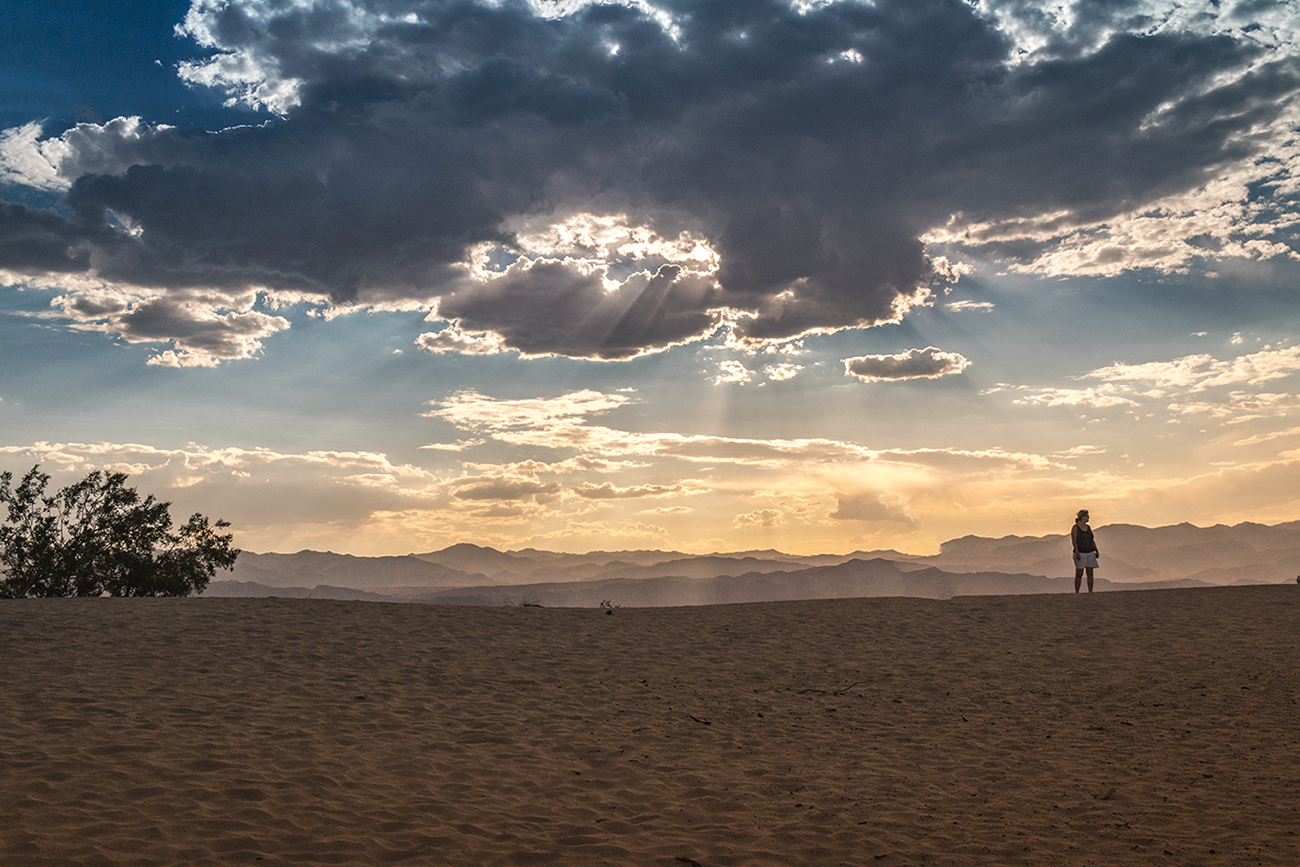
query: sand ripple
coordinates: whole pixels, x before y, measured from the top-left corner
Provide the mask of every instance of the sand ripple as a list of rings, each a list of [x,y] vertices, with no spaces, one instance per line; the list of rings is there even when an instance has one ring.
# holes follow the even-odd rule
[[[594,865],[1221,865],[1300,863],[1300,725],[1300,588],[1281,586],[1057,596],[848,600],[620,611],[437,607],[305,600],[37,600],[0,603],[0,863],[7,865],[329,865],[333,864]]]

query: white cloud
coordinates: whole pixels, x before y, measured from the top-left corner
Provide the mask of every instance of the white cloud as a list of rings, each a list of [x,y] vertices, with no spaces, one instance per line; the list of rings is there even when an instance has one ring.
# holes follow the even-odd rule
[[[612,473],[621,473],[646,467],[647,463],[635,461],[614,461],[583,455],[579,455],[555,462],[528,461],[523,463],[533,468],[534,472],[542,472],[558,474],[591,473],[607,474]],[[509,464],[513,467],[522,464]]]
[[[919,379],[931,379],[962,373],[971,363],[958,353],[944,351],[930,345],[924,349],[913,349],[891,355],[869,355],[843,359],[846,374],[867,382]]]
[[[667,496],[682,493],[683,489],[682,485],[643,485],[624,487],[619,487],[607,482],[599,484],[585,483],[573,489],[576,494],[584,499],[599,500],[626,499]]]
[[[804,369],[803,366],[791,363],[779,363],[781,364],[768,365],[764,366],[763,371],[768,378],[774,381],[786,381],[797,376],[800,371]]]
[[[1043,470],[1059,466],[1044,456],[998,449],[872,449],[853,443],[830,439],[761,439],[684,434],[673,432],[633,432],[588,423],[587,417],[604,414],[628,402],[626,396],[585,390],[553,398],[517,400],[492,398],[473,391],[462,391],[445,400],[431,401],[427,416],[443,419],[482,437],[517,446],[576,451],[580,454],[557,463],[529,462],[510,464],[511,471],[533,478],[539,474],[564,471],[608,471],[645,466],[647,461],[668,459],[698,464],[792,470],[877,464],[926,470],[939,467],[960,468],[968,472],[999,472],[1008,469]],[[608,462],[606,458],[635,456],[641,463]],[[476,465],[466,465],[467,469],[488,470]]]
[[[435,354],[451,352],[468,355],[490,355],[505,352],[507,348],[499,335],[486,332],[468,333],[461,330],[457,324],[453,323],[439,331],[422,333],[416,340],[415,344],[426,351]]]
[[[1093,445],[1079,445],[1069,449],[1062,454],[1069,457],[1090,456],[1104,454],[1109,450],[1106,447]]]
[[[1255,385],[1289,376],[1300,371],[1300,345],[1286,348],[1264,350],[1228,360],[1218,360],[1207,354],[1191,355],[1165,362],[1150,362],[1139,364],[1118,363],[1091,371],[1084,377],[1111,382],[1147,382],[1158,388],[1179,388],[1195,393],[1214,387],[1248,384]]]
[[[675,263],[696,273],[715,274],[721,259],[705,237],[683,230],[674,238],[663,237],[650,225],[633,225],[628,214],[597,214],[582,212],[557,221],[550,217],[516,217],[506,222],[506,231],[514,234],[518,250],[530,258],[556,258],[579,262],[589,267],[624,262],[652,263],[654,269],[664,263]]]
[[[557,426],[570,426],[590,416],[603,414],[634,401],[632,397],[622,394],[607,394],[588,389],[584,389],[553,398],[499,399],[491,398],[472,390],[462,390],[445,399],[427,403],[435,408],[427,412],[425,416],[442,418],[463,429],[498,433],[520,429],[552,429]]]
[[[886,498],[877,493],[866,491],[837,494],[838,507],[828,517],[842,521],[885,522],[899,522],[911,527],[916,527],[916,520],[901,503],[887,502]]]
[[[734,520],[734,525],[738,527],[752,526],[763,528],[775,528],[784,522],[784,517],[780,511],[772,509],[760,509],[737,515]]]
[[[217,51],[211,58],[179,63],[179,76],[188,83],[225,90],[229,96],[227,105],[242,104],[283,114],[298,105],[303,80],[283,74],[280,62],[269,45],[277,4],[248,0],[237,4],[242,35],[255,41],[232,49],[227,42],[231,5],[221,0],[195,0],[181,24],[177,25],[177,34],[192,37],[200,46]],[[361,47],[367,31],[373,32],[373,18],[355,7],[346,10],[345,14],[331,16],[333,25],[327,35],[314,27],[315,49],[338,50]]]
[[[994,302],[980,302],[969,300],[959,300],[961,301],[951,302],[944,305],[946,309],[956,312],[966,311],[989,312],[995,308]]]
[[[1024,389],[1024,396],[1013,399],[1013,403],[1041,405],[1053,407],[1062,406],[1079,407],[1083,406],[1099,409],[1118,407],[1135,407],[1140,404],[1130,395],[1113,386],[1083,388],[1056,387],[1033,389]]]
[[[876,454],[877,459],[911,465],[980,472],[999,471],[1009,468],[1028,470],[1044,470],[1063,466],[1048,458],[1037,454],[1021,452],[1009,452],[999,448],[981,449],[941,448],[905,449],[881,449]]]
[[[470,440],[460,440],[454,443],[432,443],[419,446],[420,450],[426,450],[452,452],[458,452],[467,450],[483,444],[486,441],[482,439],[472,439]]]
[[[752,373],[742,362],[734,360],[724,360],[719,363],[719,372],[711,380],[716,384],[744,384],[750,382],[752,378]]]
[[[41,140],[42,125],[38,122],[32,122],[22,126],[0,131],[0,183],[20,184],[36,189],[60,192],[67,189],[69,183],[59,175],[58,165],[68,146],[60,139]]]
[[[1216,418],[1267,417],[1288,415],[1292,410],[1300,406],[1300,395],[1286,393],[1234,391],[1221,400],[1181,400],[1170,404],[1168,410],[1183,415],[1194,415],[1207,414]]]
[[[1275,430],[1241,439],[1231,443],[1235,446],[1243,446],[1252,445],[1280,438],[1295,436],[1300,435],[1300,426],[1294,426],[1280,430]]]

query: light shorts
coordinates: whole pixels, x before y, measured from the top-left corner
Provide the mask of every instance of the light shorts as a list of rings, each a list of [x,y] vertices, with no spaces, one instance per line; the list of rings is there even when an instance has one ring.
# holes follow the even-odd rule
[[[1074,566],[1076,569],[1085,568],[1095,568],[1099,565],[1096,552],[1080,552],[1074,561]]]

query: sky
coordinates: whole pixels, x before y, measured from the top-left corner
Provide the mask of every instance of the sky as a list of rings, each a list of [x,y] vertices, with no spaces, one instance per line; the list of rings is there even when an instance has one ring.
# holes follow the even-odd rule
[[[1098,524],[1275,523],[1300,519],[1300,10],[1297,2],[655,0],[611,4],[553,0],[8,0],[0,44],[0,468],[19,476],[36,464],[64,485],[96,469],[128,472],[139,490],[230,523],[244,550],[406,554],[467,542],[505,549],[844,552],[890,548],[925,555],[951,537],[1064,534],[1080,507]]]

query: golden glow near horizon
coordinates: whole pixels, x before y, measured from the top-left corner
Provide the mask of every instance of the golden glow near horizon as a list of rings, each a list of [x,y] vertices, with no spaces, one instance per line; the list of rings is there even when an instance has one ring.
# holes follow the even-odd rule
[[[991,448],[870,449],[862,444],[829,438],[752,438],[624,429],[606,420],[637,401],[635,394],[583,390],[549,398],[503,400],[466,390],[430,404],[426,416],[446,421],[463,437],[428,450],[446,458],[444,471],[395,463],[379,452],[322,451],[294,454],[262,449],[161,449],[136,445],[45,444],[0,449],[6,465],[36,462],[66,478],[99,467],[130,472],[142,487],[191,508],[236,519],[239,545],[257,551],[317,548],[360,554],[403,554],[468,541],[505,549],[535,547],[569,551],[658,547],[695,553],[771,548],[803,554],[882,548],[932,554],[940,541],[962,535],[1037,535],[1065,531],[1078,504],[1087,504],[1099,523],[1272,523],[1299,518],[1300,450],[1276,448],[1300,440],[1300,428],[1290,424],[1241,438],[1229,422],[1195,449],[1205,462],[1191,473],[1114,454],[1110,448],[1082,445],[1047,454]],[[1225,403],[1170,404],[1163,418],[1120,417],[1139,440],[1188,416],[1226,414],[1228,422],[1240,419],[1241,394],[1231,391]],[[1296,402],[1265,395],[1249,404],[1253,412],[1270,411],[1280,420]],[[501,459],[500,449],[534,457]]]
[[[466,541],[506,549],[670,549],[696,553],[773,548],[802,554],[888,548],[928,554],[950,537],[1064,534],[1081,506],[1100,524],[1273,523],[1300,519],[1300,137],[1300,19],[1294,5],[1143,1],[1143,13],[1067,2],[1043,9],[1012,3],[879,4],[867,16],[856,2],[719,3],[713,16],[631,0],[615,15],[593,15],[586,0],[524,4],[350,0],[343,15],[312,0],[194,0],[188,11],[86,6],[53,29],[39,0],[13,0],[23,12],[0,36],[16,93],[0,112],[0,468],[20,474],[37,462],[63,485],[96,468],[127,471],[144,492],[231,522],[246,550],[406,554]],[[76,31],[118,40],[120,51],[96,53],[45,35]]]

